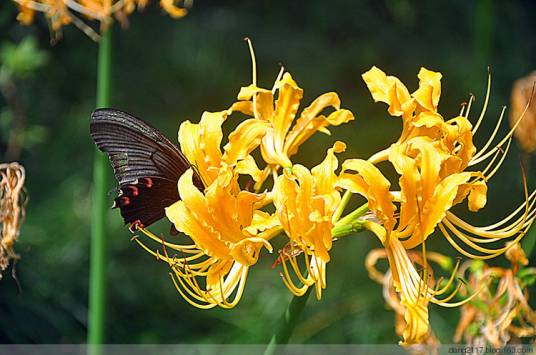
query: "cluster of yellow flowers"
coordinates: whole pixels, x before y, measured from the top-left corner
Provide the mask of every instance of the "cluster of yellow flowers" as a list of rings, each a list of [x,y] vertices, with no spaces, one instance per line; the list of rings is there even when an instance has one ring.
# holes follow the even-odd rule
[[[528,194],[525,183],[525,202],[502,221],[485,227],[473,226],[450,211],[451,207],[467,200],[470,211],[477,211],[486,205],[487,182],[498,170],[510,145],[513,130],[497,143],[493,144],[499,125],[482,149],[477,151],[472,140],[484,117],[490,92],[490,80],[483,110],[474,127],[468,120],[473,98],[456,117],[446,120],[437,112],[441,89],[441,74],[422,68],[418,74],[419,88],[411,94],[400,80],[374,67],[362,75],[374,100],[386,103],[390,114],[402,118],[403,128],[400,138],[389,147],[366,159],[350,159],[342,162],[340,171],[336,154],[345,151],[346,144],[337,141],[328,149],[322,163],[310,169],[291,160],[301,145],[316,132],[329,133],[328,127],[348,123],[354,119],[352,112],[341,107],[339,96],[333,92],[322,94],[300,112],[303,91],[290,74],[282,68],[271,90],[257,87],[254,53],[249,41],[253,64],[253,83],[240,90],[236,102],[222,112],[204,112],[199,123],[183,122],[178,137],[182,151],[206,185],[204,192],[197,189],[192,180],[194,172],[191,168],[179,179],[178,188],[181,200],[166,208],[167,218],[192,241],[186,245],[167,242],[145,229],[140,230],[157,245],[155,249],[141,239],[135,239],[142,247],[170,266],[174,285],[187,302],[199,308],[223,307],[229,309],[238,303],[242,295],[249,268],[256,264],[264,249],[272,253],[271,240],[276,237],[286,238],[286,246],[279,251],[276,264],[280,264],[283,282],[294,295],[303,295],[309,287],[314,287],[319,300],[326,285],[326,271],[334,239],[365,229],[371,231],[383,245],[382,252],[374,256],[387,258],[390,270],[388,274],[404,323],[401,343],[407,345],[424,342],[429,336],[428,306],[430,302],[449,307],[457,306],[473,298],[476,292],[460,302],[451,302],[461,285],[454,286],[458,264],[451,268],[452,274],[447,283],[435,282],[427,258],[435,255],[426,251],[426,241],[437,228],[457,251],[472,259],[489,259],[505,252],[523,237],[534,219],[535,194]],[[229,135],[222,149],[222,125],[235,111],[247,116]],[[399,175],[397,191],[379,168],[382,162],[391,164]],[[353,193],[366,198],[365,204],[343,216]],[[480,170],[467,170],[483,161],[488,163]],[[380,272],[371,272],[372,278],[381,279]]]
[[[18,5],[19,12],[17,19],[22,25],[29,25],[34,21],[35,13],[40,12],[44,13],[50,26],[51,32],[56,35],[61,33],[62,27],[69,24],[73,24],[94,40],[98,40],[99,36],[82,18],[92,21],[98,21],[101,25],[101,29],[105,29],[112,22],[114,18],[124,25],[128,24],[127,18],[135,9],[142,10],[148,5],[149,0],[12,0]],[[191,1],[174,0],[160,0],[160,5],[164,11],[174,18],[181,18],[187,14],[187,8],[191,3]]]

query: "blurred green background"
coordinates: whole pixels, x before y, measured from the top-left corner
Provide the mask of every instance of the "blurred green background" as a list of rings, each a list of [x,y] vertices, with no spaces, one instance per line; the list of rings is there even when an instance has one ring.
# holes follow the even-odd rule
[[[281,62],[305,91],[304,105],[326,91],[338,91],[344,107],[353,111],[357,120],[332,130],[332,137],[319,135],[302,146],[296,159],[311,167],[319,163],[325,151],[336,138],[348,142],[348,150],[340,158],[365,157],[395,141],[400,131],[400,120],[388,116],[384,104],[375,104],[359,75],[374,65],[401,79],[412,92],[418,84],[416,76],[421,66],[444,73],[440,111],[446,117],[454,117],[472,92],[477,96],[472,122],[482,106],[489,64],[493,73],[492,95],[487,118],[475,141],[480,148],[494,126],[501,107],[508,104],[512,82],[536,68],[536,3],[532,1],[341,1],[198,1],[184,19],[176,21],[162,14],[155,2],[141,13],[131,15],[129,29],[114,28],[112,92],[112,105],[143,117],[175,140],[179,124],[186,119],[197,121],[204,110],[214,111],[226,108],[233,102],[240,87],[251,83],[250,57],[243,37],[251,36],[256,50],[259,85],[271,88]],[[12,83],[23,120],[17,118],[12,99],[0,96],[0,160],[19,160],[26,168],[30,200],[17,251],[23,257],[16,265],[17,284],[8,271],[0,282],[0,343],[80,343],[86,340],[91,179],[94,146],[88,134],[89,114],[94,110],[97,45],[72,26],[65,29],[63,39],[51,47],[47,24],[40,14],[32,27],[23,27],[15,21],[17,10],[13,2],[4,0],[0,5],[0,64],[4,70],[0,77]],[[251,271],[242,300],[235,309],[200,311],[183,302],[170,281],[167,266],[154,260],[133,242],[116,209],[109,212],[109,224],[107,341],[111,343],[266,343],[291,297],[281,281],[278,269],[271,268],[275,255],[265,257]],[[291,341],[312,343],[396,343],[392,312],[386,309],[380,286],[369,279],[363,264],[367,251],[380,245],[370,234],[364,233],[334,243],[332,262],[328,266],[328,287],[321,301],[311,298]],[[480,224],[496,220],[523,200],[519,150],[514,146],[500,173],[489,184],[488,207],[470,220]],[[431,306],[431,323],[441,342],[450,343],[460,311]],[[21,148],[3,156],[16,121]],[[439,236],[429,243],[429,248],[458,256]],[[536,180],[534,158],[527,158],[527,170],[532,188]],[[230,129],[237,121],[230,120],[225,129]],[[501,132],[506,133],[509,126],[504,122]],[[110,190],[115,186],[110,176]]]

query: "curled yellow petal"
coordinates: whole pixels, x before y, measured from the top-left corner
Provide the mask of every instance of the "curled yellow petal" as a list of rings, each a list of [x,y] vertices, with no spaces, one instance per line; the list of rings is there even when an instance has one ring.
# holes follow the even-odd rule
[[[336,157],[335,158],[335,153],[340,153],[345,151],[346,146],[342,141],[337,141],[331,149],[329,149],[323,162],[317,166],[312,169],[312,174],[316,182],[316,193],[320,195],[328,195],[334,192],[338,195],[334,188],[335,188],[337,181],[337,177],[335,172],[338,167],[338,161]]]
[[[363,74],[362,77],[370,91],[375,102],[381,101],[389,105],[389,113],[394,116],[405,116],[413,112],[415,105],[405,85],[397,78],[392,76],[388,76],[381,70],[374,65],[370,70]]]
[[[434,194],[424,207],[423,210],[423,217],[421,221],[420,228],[422,234],[420,237],[423,239],[419,242],[416,237],[412,242],[408,241],[404,246],[409,249],[415,246],[427,238],[433,231],[439,222],[445,217],[447,212],[452,206],[458,190],[459,186],[467,182],[471,176],[471,172],[465,172],[451,175],[441,181],[436,188]]]
[[[442,77],[442,73],[431,71],[425,68],[421,67],[421,68],[418,74],[419,82],[419,87],[412,95],[417,101],[422,108],[426,110],[436,112],[441,93],[441,85],[440,81]]]
[[[245,175],[250,175],[256,183],[263,180],[264,176],[264,171],[258,168],[254,158],[250,155],[247,155],[244,159],[240,160],[236,165],[235,171],[240,174]]]
[[[393,197],[389,190],[391,185],[389,181],[385,178],[378,168],[371,163],[367,161],[359,159],[348,159],[343,164],[343,171],[341,174],[337,185],[343,188],[362,195],[367,198],[369,207],[385,224],[385,228],[389,231],[393,229],[395,222],[394,214],[396,207],[392,202]],[[357,174],[346,173],[349,169],[357,172]]]
[[[250,152],[260,145],[262,137],[264,136],[268,127],[268,122],[258,119],[248,119],[250,120],[243,121],[234,131],[229,134],[229,143],[224,148],[225,152],[223,158],[226,163],[232,165],[238,161],[246,158]]]
[[[407,146],[406,144],[393,144],[389,150],[389,161],[392,163],[398,174],[400,174],[399,183],[401,191],[401,199],[400,216],[398,230],[402,230],[411,224],[415,224],[419,218],[419,193],[421,189],[420,185],[421,179],[417,164],[417,162],[406,154]]]
[[[310,105],[303,110],[300,117],[288,135],[286,145],[288,150],[293,150],[288,148],[293,145],[300,145],[294,141],[299,141],[299,136],[304,134],[304,131],[310,130],[312,121],[324,110],[329,107],[332,107],[337,110],[340,108],[340,100],[337,94],[333,92],[323,94],[315,99]]]
[[[278,89],[278,98],[275,105],[275,110],[272,121],[274,132],[273,140],[272,143],[276,151],[283,152],[284,148],[285,139],[298,110],[299,104],[303,96],[303,90],[298,86],[289,73],[285,73],[280,81],[276,83],[275,87]]]
[[[454,204],[458,203],[462,201],[468,196],[468,206],[470,211],[475,212],[479,210],[485,206],[487,201],[487,184],[483,181],[478,181],[462,185],[459,190],[458,195],[455,200]]]
[[[206,185],[211,185],[209,184],[217,178],[217,169],[220,165],[222,158],[222,153],[220,147],[223,136],[221,127],[228,115],[227,111],[219,112],[204,112],[199,124],[194,124],[187,120],[180,125],[178,136],[181,150],[191,164],[195,165]]]

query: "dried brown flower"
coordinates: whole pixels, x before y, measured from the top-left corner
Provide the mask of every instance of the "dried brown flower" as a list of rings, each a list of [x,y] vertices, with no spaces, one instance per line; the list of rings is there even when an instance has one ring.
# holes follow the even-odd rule
[[[11,163],[7,164],[0,164],[0,279],[2,276],[2,272],[6,270],[11,260],[18,260],[20,256],[16,254],[13,247],[19,236],[20,227],[25,215],[26,196],[24,191],[25,173],[24,167],[17,163]]]
[[[531,101],[530,100],[533,93],[533,89],[536,82],[536,70],[526,76],[515,81],[512,89],[511,98],[510,123],[512,127],[520,118],[523,114],[524,109],[528,110],[526,111],[522,120],[515,131],[515,135],[520,145],[523,150],[530,153],[536,151],[536,103],[532,102],[527,109],[527,103]]]

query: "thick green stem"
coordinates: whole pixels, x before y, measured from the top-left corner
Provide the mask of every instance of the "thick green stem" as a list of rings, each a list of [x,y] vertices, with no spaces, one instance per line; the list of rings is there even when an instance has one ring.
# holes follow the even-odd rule
[[[338,225],[332,229],[332,236],[335,240],[335,238],[340,238],[359,232],[363,230],[363,222],[358,220],[353,222],[349,224],[344,224]]]
[[[309,287],[305,294],[302,296],[294,296],[288,306],[283,316],[276,332],[271,339],[263,355],[272,355],[276,353],[278,345],[287,344],[294,329],[302,313],[311,292],[314,287]]]
[[[88,344],[102,344],[104,340],[104,330],[106,295],[106,216],[108,208],[107,203],[107,160],[104,154],[96,150],[95,152],[93,178],[93,203],[92,218],[90,268],[89,299],[88,336],[87,340]],[[99,44],[97,90],[97,107],[109,107],[110,99],[111,44],[111,27],[103,35]],[[100,347],[93,346],[89,352],[93,355],[98,355],[101,351]]]
[[[358,218],[364,215],[368,210],[368,203],[366,203],[361,206],[344,217],[337,222],[335,226],[350,224],[353,222]]]

